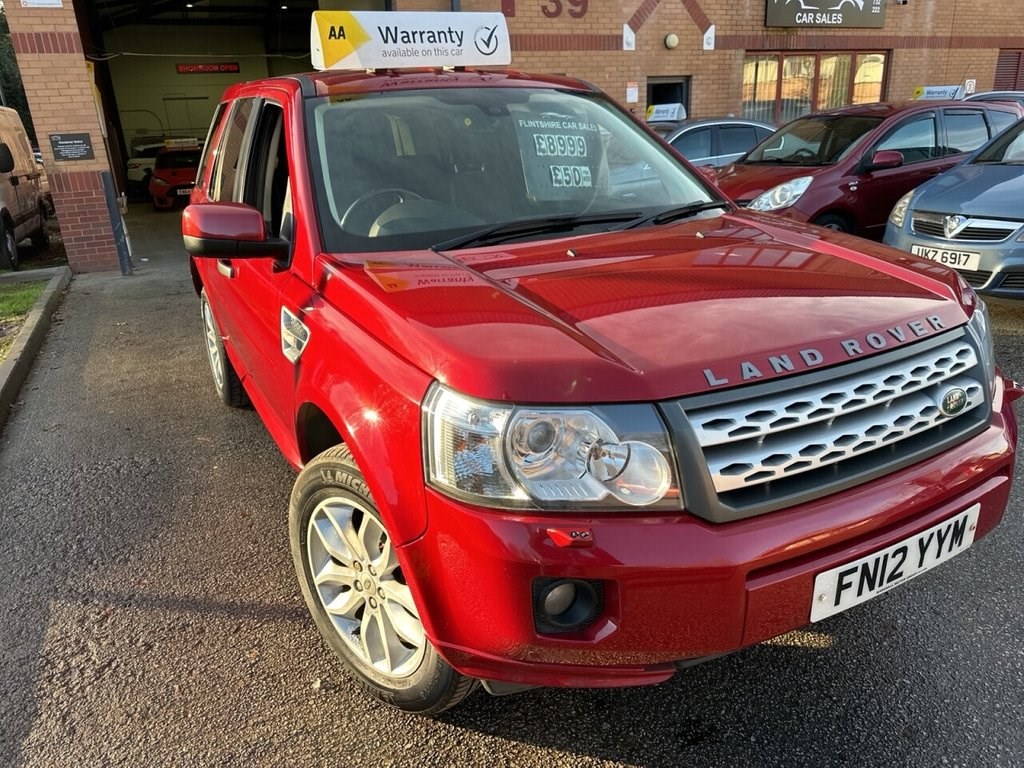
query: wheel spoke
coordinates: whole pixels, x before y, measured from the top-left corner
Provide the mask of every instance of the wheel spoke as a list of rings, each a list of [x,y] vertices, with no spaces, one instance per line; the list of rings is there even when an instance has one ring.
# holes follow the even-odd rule
[[[357,579],[357,573],[352,568],[345,564],[339,563],[332,559],[327,561],[320,570],[314,576],[314,581],[318,587],[328,586],[345,587],[352,587]]]
[[[391,579],[381,581],[381,588],[384,590],[386,601],[395,603],[400,606],[408,613],[412,615],[418,622],[418,613],[412,598],[411,592],[407,586]]]
[[[365,657],[372,666],[380,668],[383,664],[383,671],[388,672],[393,671],[390,655],[390,649],[387,639],[385,628],[378,613],[370,610],[365,610],[360,627],[360,632],[363,652]]]
[[[355,615],[359,607],[365,602],[365,595],[353,589],[348,589],[339,592],[333,600],[328,601],[324,600],[324,608],[330,614],[343,618],[351,620],[355,620]]]
[[[379,560],[382,537],[389,542],[389,539],[376,521],[369,515],[363,515],[357,535],[362,548],[369,560],[376,563]]]
[[[344,533],[349,526],[340,525],[336,519],[335,508],[328,507],[316,513],[312,529],[315,533],[317,540],[331,558],[347,566],[351,565],[355,558]]]
[[[423,646],[425,638],[423,626],[417,617],[409,611],[402,605],[387,599],[383,606],[385,616],[397,636],[416,648]]]

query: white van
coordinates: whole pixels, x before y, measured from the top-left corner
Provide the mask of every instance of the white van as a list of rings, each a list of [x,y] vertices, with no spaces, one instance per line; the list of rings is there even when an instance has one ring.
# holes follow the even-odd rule
[[[17,243],[28,237],[36,248],[42,250],[48,246],[46,223],[47,210],[40,184],[41,174],[33,154],[30,143],[19,115],[14,109],[0,107],[0,268],[18,269],[18,256]]]

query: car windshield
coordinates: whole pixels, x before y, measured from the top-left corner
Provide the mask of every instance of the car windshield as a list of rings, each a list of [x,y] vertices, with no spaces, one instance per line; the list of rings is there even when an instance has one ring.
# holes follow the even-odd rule
[[[590,233],[641,221],[662,223],[657,212],[713,202],[713,190],[670,155],[668,151],[604,98],[562,90],[495,87],[417,90],[310,100],[308,118],[311,163],[325,247],[332,252],[382,251],[426,248],[464,236],[500,227],[507,241]],[[692,215],[714,215],[695,208]]]
[[[982,149],[974,159],[972,163],[981,164],[995,164],[1024,165],[1024,120],[1021,120],[1002,133],[986,147]]]
[[[745,163],[771,163],[776,164],[818,166],[834,164],[844,157],[856,145],[859,140],[882,122],[882,117],[843,115],[815,115],[797,119],[781,128],[748,153],[740,162]]]

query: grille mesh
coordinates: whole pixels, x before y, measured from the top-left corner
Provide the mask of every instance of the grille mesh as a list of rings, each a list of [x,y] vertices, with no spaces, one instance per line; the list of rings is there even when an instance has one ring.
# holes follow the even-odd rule
[[[915,233],[946,240],[957,240],[981,242],[997,242],[1007,239],[1020,228],[1020,223],[1007,221],[971,219],[965,227],[951,238],[946,237],[944,226],[946,217],[940,214],[916,213],[912,219],[912,226]]]
[[[805,377],[806,385],[795,379],[793,385],[764,397],[750,397],[683,409],[706,463],[712,487],[721,500],[752,499],[760,503],[771,499],[780,488],[799,481],[824,488],[851,473],[859,473],[894,460],[899,445],[919,451],[922,444],[955,436],[956,431],[976,423],[987,400],[977,352],[963,335],[914,354],[886,355],[874,367],[862,367],[855,373],[843,375],[841,368],[833,378]],[[943,397],[955,389],[963,389],[967,404],[950,416],[941,407]]]

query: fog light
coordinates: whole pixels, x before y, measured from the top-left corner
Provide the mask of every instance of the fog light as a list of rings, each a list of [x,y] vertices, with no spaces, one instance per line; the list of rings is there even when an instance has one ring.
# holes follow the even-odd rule
[[[570,581],[566,581],[557,583],[549,589],[544,597],[543,607],[546,614],[550,617],[557,617],[567,612],[577,598],[577,589],[575,583]]]
[[[538,579],[533,582],[534,621],[538,632],[545,633],[575,632],[584,629],[597,619],[603,609],[603,582],[578,579]]]

